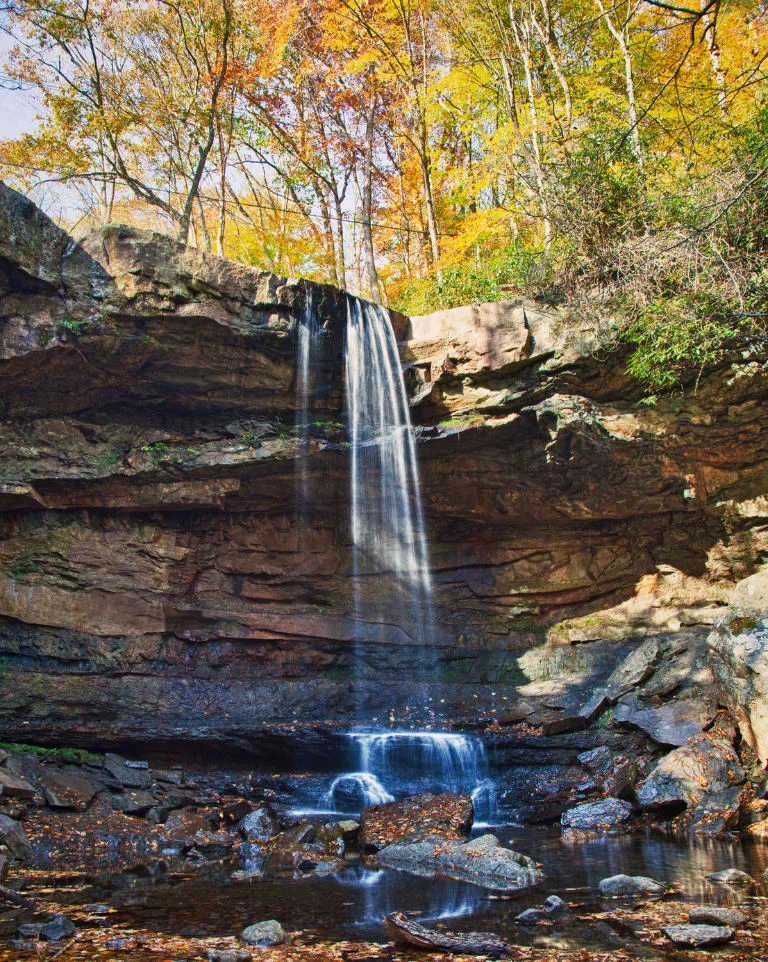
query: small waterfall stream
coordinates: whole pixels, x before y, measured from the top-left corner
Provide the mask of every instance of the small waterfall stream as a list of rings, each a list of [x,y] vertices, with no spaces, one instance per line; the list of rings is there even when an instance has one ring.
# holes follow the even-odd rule
[[[407,731],[389,731],[376,733],[354,732],[347,733],[356,754],[357,770],[339,775],[334,779],[321,802],[326,810],[357,811],[368,805],[379,804],[422,792],[466,792],[471,795],[475,808],[476,822],[488,822],[494,818],[496,807],[495,786],[489,775],[485,749],[480,737],[458,733]]]

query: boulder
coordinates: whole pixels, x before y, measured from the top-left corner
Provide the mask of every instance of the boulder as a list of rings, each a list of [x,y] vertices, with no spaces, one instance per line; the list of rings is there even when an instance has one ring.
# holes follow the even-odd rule
[[[645,641],[625,658],[610,675],[603,686],[603,690],[609,702],[615,702],[619,697],[637,686],[650,677],[661,654],[661,648],[659,642],[656,638],[651,638]]]
[[[716,906],[708,905],[692,907],[689,911],[689,921],[694,924],[706,924],[724,926],[741,926],[747,921],[747,916],[739,910],[723,906]]]
[[[591,772],[598,775],[603,775],[608,773],[612,764],[612,755],[610,749],[606,746],[600,746],[594,749],[580,753],[577,757],[577,761]]]
[[[742,789],[738,786],[717,793],[705,796],[699,804],[693,809],[688,827],[689,834],[705,836],[716,836],[726,834],[737,826],[741,809],[742,795]]]
[[[164,831],[167,836],[182,842],[188,843],[194,840],[194,836],[199,832],[210,832],[211,824],[207,817],[192,807],[175,810],[169,814],[164,824]]]
[[[136,768],[121,757],[112,753],[106,753],[104,761],[104,768],[113,779],[128,788],[147,789],[152,786],[153,780],[151,772],[144,768]]]
[[[337,823],[330,823],[319,827],[307,822],[302,822],[276,835],[267,843],[264,864],[266,871],[274,874],[314,872],[319,875],[326,875],[344,868],[343,854],[344,850],[343,834]]]
[[[156,804],[156,800],[154,796],[145,791],[134,789],[127,789],[120,794],[111,796],[111,803],[113,808],[126,814],[137,816],[146,815]]]
[[[717,624],[707,639],[708,658],[720,699],[738,724],[742,737],[756,752],[764,767],[768,764],[768,667],[768,570],[763,570],[745,580],[740,586],[742,604],[735,607],[727,617]],[[750,599],[749,588],[755,587],[754,597]]]
[[[494,835],[486,834],[466,843],[444,839],[438,836],[429,841],[393,844],[381,849],[376,856],[376,864],[428,877],[437,874],[483,886],[491,890],[507,892],[520,890],[538,883],[544,876],[532,859],[503,846]]]
[[[205,962],[251,962],[252,958],[251,953],[243,949],[207,949],[204,953]]]
[[[40,936],[49,941],[59,941],[74,934],[76,928],[74,923],[69,919],[62,915],[56,915],[51,920],[40,927]]]
[[[665,755],[637,789],[637,800],[642,808],[659,808],[671,806],[694,808],[707,795],[715,795],[743,782],[745,775],[732,744],[727,738],[704,734]]]
[[[97,791],[96,787],[87,779],[81,776],[69,773],[56,771],[46,771],[40,776],[39,781],[47,804],[53,808],[72,809],[79,811],[85,810]]]
[[[238,823],[238,829],[243,838],[250,842],[264,842],[279,833],[281,827],[271,807],[263,805],[244,816]]]
[[[717,872],[707,874],[706,878],[711,882],[718,884],[735,885],[751,885],[754,881],[748,874],[735,868],[731,867]]]
[[[599,889],[602,896],[608,898],[631,897],[641,897],[645,896],[656,897],[664,894],[664,885],[648,877],[640,876],[631,876],[620,874],[603,879],[599,883]]]
[[[0,814],[0,844],[6,845],[11,855],[16,858],[21,859],[25,859],[29,857],[30,853],[30,843],[23,828],[19,822],[3,814]]]
[[[0,793],[5,796],[10,798],[31,799],[35,793],[35,787],[27,781],[13,775],[7,771],[0,769]]]
[[[662,930],[669,940],[678,946],[697,948],[702,948],[726,943],[732,940],[734,936],[734,929],[729,927],[703,924],[681,924],[664,927]]]
[[[283,944],[287,941],[287,935],[281,924],[275,920],[269,920],[253,924],[243,930],[241,937],[247,944],[255,946],[271,946]]]
[[[632,814],[632,806],[628,802],[615,798],[606,798],[595,802],[588,802],[575,807],[564,812],[561,818],[561,824],[564,834],[571,835],[578,833],[603,834],[626,830]]]
[[[468,794],[457,794],[445,793],[438,796],[425,793],[402,800],[364,808],[360,817],[359,843],[361,850],[375,851],[389,845],[400,843],[407,844],[435,836],[453,840],[464,839],[469,835],[474,817],[473,802]]]
[[[620,699],[614,711],[614,721],[631,725],[643,731],[659,744],[680,747],[701,733],[716,718],[717,706],[710,700],[699,698],[687,698],[665,704],[657,708],[642,707],[636,695],[627,695]]]
[[[516,916],[514,921],[523,925],[530,925],[538,923],[540,921],[549,921],[550,919],[548,915],[544,910],[536,908],[528,908]]]
[[[572,913],[569,904],[557,895],[550,895],[544,900],[543,909],[551,919],[559,920],[570,917]]]

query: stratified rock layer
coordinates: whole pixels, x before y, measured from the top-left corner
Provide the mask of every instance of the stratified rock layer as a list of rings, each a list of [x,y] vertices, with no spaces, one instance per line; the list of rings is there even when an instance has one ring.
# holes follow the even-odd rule
[[[285,727],[425,705],[425,697],[454,715],[491,719],[543,699],[559,699],[564,718],[548,718],[549,731],[572,732],[586,723],[583,704],[598,691],[593,717],[638,685],[653,685],[656,698],[710,692],[713,678],[700,657],[708,631],[725,615],[737,583],[755,574],[768,548],[768,374],[764,356],[745,346],[684,393],[639,406],[640,388],[626,376],[623,350],[601,354],[591,333],[594,323],[547,304],[521,301],[467,308],[409,320],[393,315],[414,407],[426,519],[434,576],[439,669],[420,679],[421,652],[399,610],[385,623],[365,617],[367,589],[386,604],[385,580],[368,576],[353,613],[342,373],[345,296],[330,287],[312,286],[323,333],[312,401],[309,454],[294,430],[296,328],[308,288],[132,228],[106,227],[77,244],[22,197],[2,187],[0,197],[0,723],[7,739],[149,749],[235,747],[269,756]],[[763,684],[739,652],[720,656],[751,692]],[[671,737],[633,701],[632,720],[663,741]],[[311,511],[297,512],[296,466],[302,458]],[[759,752],[763,753],[762,720],[743,719]],[[644,638],[653,642],[634,665],[624,661]],[[327,750],[305,738],[301,744],[320,758]]]

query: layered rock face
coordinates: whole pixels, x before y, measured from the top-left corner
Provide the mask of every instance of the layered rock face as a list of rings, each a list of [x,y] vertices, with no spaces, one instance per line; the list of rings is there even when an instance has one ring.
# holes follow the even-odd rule
[[[704,660],[706,635],[727,610],[737,584],[758,572],[768,553],[768,371],[764,354],[738,353],[681,394],[644,407],[638,386],[625,376],[623,351],[601,352],[589,324],[552,305],[520,301],[467,308],[422,318],[393,317],[411,392],[434,577],[439,670],[419,679],[422,654],[396,609],[387,624],[365,619],[365,593],[386,583],[369,578],[353,620],[348,503],[348,465],[343,398],[344,295],[330,287],[312,286],[324,334],[311,406],[309,455],[294,426],[296,331],[307,288],[131,228],[107,227],[76,244],[22,197],[4,188],[0,196],[0,719],[6,738],[112,746],[239,746],[251,751],[272,724],[350,719],[356,704],[383,721],[388,709],[422,708],[425,681],[435,705],[471,718],[496,716],[523,696],[578,706],[646,636],[677,655],[662,691],[713,685]],[[297,465],[304,471],[310,510],[297,510]]]

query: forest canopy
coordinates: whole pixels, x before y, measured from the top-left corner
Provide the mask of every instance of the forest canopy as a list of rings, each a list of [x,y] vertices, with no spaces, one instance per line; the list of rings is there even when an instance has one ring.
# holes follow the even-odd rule
[[[732,342],[765,341],[768,313],[768,5],[748,0],[285,0],[15,0],[3,4],[2,28],[14,39],[3,81],[33,91],[41,106],[33,131],[0,144],[0,177],[33,195],[53,184],[79,199],[78,231],[116,221],[160,230],[205,249],[280,273],[332,282],[410,312],[536,292],[590,313],[608,340],[624,337],[637,346],[629,365],[652,391],[675,386],[685,373],[714,360]]]

